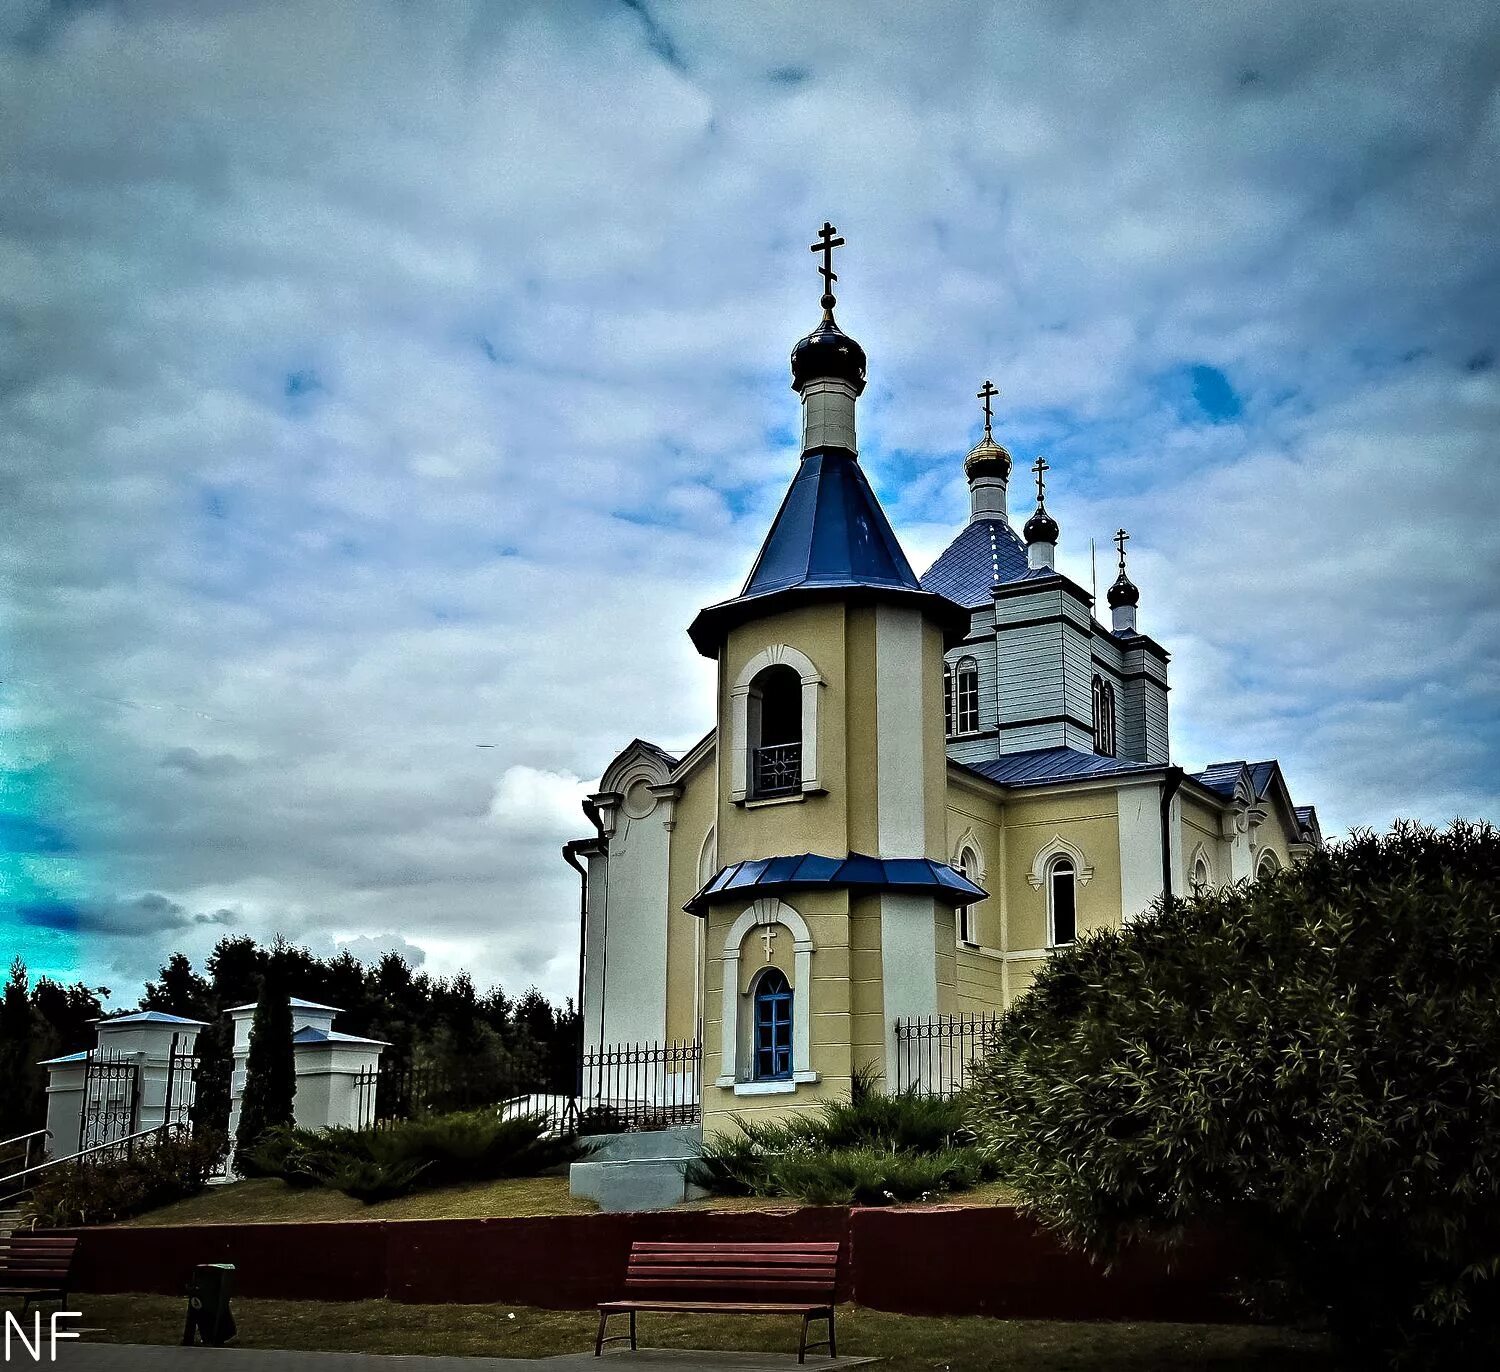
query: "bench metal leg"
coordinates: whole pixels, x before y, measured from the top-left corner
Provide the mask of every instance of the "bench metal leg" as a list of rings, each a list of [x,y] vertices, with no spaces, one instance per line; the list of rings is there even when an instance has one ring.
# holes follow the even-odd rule
[[[631,1350],[635,1351],[637,1347],[636,1313],[633,1309],[628,1312],[620,1311],[601,1311],[596,1338],[595,1357],[602,1356],[602,1348],[607,1342],[622,1341],[628,1336],[620,1335],[606,1337],[607,1323],[612,1313],[629,1313],[629,1339]]]
[[[608,1317],[608,1312],[600,1311],[599,1322],[596,1338],[595,1357],[602,1356],[602,1348],[604,1343]]]
[[[804,1315],[799,1343],[798,1358],[799,1363],[805,1362],[805,1357],[809,1348],[826,1347],[830,1358],[837,1358],[834,1313],[831,1308],[825,1312],[811,1312]],[[827,1321],[828,1333],[827,1339],[808,1344],[809,1325],[815,1319]]]
[[[637,1312],[631,1309],[630,1314],[630,1344],[632,1352],[637,1349],[636,1324]]]

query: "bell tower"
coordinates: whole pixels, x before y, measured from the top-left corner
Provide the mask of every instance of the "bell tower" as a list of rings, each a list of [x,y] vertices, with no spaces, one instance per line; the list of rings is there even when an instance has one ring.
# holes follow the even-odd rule
[[[942,693],[943,648],[968,628],[964,609],[921,587],[858,461],[855,406],[865,386],[866,354],[835,321],[833,251],[844,243],[826,222],[811,250],[822,256],[822,319],[791,353],[792,386],[803,404],[802,449],[794,478],[739,596],[703,609],[689,630],[693,643],[718,666],[718,872],[688,906],[706,921],[704,1126],[751,1109],[783,1109],[848,1095],[854,1072],[873,1068],[894,1083],[895,1018],[939,1013],[939,956],[953,947],[952,910],[978,890],[944,863],[946,764]]]

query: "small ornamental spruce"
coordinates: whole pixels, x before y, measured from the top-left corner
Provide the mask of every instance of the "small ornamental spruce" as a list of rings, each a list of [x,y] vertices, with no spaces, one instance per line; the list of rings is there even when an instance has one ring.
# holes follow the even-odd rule
[[[1120,931],[1094,933],[1052,959],[1001,1022],[992,1056],[980,1067],[976,1129],[1030,1209],[1065,1239],[1108,1261],[1134,1239],[1174,1243],[1192,1226],[1233,1234],[1255,1261],[1260,1293],[1279,1295],[1284,1313],[1321,1315],[1362,1366],[1493,1367],[1500,1343],[1500,834],[1488,824],[1457,822],[1443,833],[1403,822],[1383,836],[1361,833],[1271,878],[1175,901]]]
[[[249,1150],[272,1128],[291,1125],[294,1117],[295,1077],[292,1020],[289,993],[277,959],[273,953],[264,978],[252,1022],[246,1068],[246,1080],[236,1135],[237,1163],[243,1171]]]

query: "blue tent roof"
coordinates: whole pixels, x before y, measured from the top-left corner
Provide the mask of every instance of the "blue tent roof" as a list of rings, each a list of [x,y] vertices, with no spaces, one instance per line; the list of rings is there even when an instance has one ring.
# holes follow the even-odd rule
[[[844,449],[826,448],[806,452],[739,597],[703,609],[688,632],[701,653],[714,657],[722,632],[755,614],[771,612],[781,598],[804,593],[864,591],[874,594],[919,597],[958,632],[967,630],[968,616],[959,614],[956,606],[922,588],[856,458]]]
[[[999,784],[1010,786],[1042,785],[1065,780],[1122,775],[1163,770],[1167,764],[1142,762],[1108,757],[1065,747],[1055,747],[1004,754],[991,760],[966,764],[969,769]]]
[[[921,578],[922,588],[944,596],[970,609],[989,604],[991,586],[1024,579],[1030,574],[1025,545],[1006,519],[976,519],[967,524]]]
[[[702,915],[712,899],[728,895],[744,898],[778,891],[816,887],[926,892],[950,905],[964,905],[987,897],[985,891],[950,865],[923,858],[882,859],[853,852],[843,859],[808,853],[740,862],[723,869],[683,907],[689,913]]]

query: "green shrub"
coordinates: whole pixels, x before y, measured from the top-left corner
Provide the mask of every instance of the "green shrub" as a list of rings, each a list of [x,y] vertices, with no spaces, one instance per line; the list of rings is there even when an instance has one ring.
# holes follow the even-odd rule
[[[978,1148],[966,1124],[967,1102],[961,1098],[924,1097],[909,1093],[887,1095],[876,1092],[868,1076],[860,1076],[848,1102],[830,1101],[779,1121],[754,1123],[736,1115],[738,1134],[705,1140],[702,1156],[689,1166],[688,1180],[716,1194],[785,1197],[816,1205],[883,1205],[971,1189],[1000,1175],[994,1161]]]
[[[589,1146],[572,1138],[549,1135],[545,1116],[523,1115],[501,1119],[493,1110],[475,1110],[398,1122],[379,1129],[334,1128],[320,1131],[284,1127],[268,1131],[246,1157],[257,1175],[277,1176],[294,1186],[326,1186],[371,1202],[416,1190],[511,1176],[535,1175],[585,1156]]]
[[[130,1217],[200,1192],[221,1164],[227,1143],[222,1135],[204,1134],[194,1138],[166,1134],[138,1142],[128,1157],[62,1163],[41,1173],[26,1208],[26,1223],[39,1227],[67,1227],[101,1224]]]
[[[1188,1225],[1212,1223],[1263,1256],[1258,1275],[1298,1313],[1319,1312],[1363,1365],[1493,1366],[1500,1337],[1500,1018],[1496,1005],[1500,942],[1500,836],[1491,826],[1457,823],[1443,834],[1403,823],[1385,836],[1361,834],[1269,880],[1200,894],[1118,931],[1094,934],[1053,958],[1001,1022],[994,1054],[979,1070],[979,1130],[1030,1207],[1066,1239],[1108,1259],[1133,1239],[1174,1243]]]

